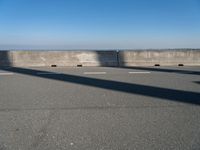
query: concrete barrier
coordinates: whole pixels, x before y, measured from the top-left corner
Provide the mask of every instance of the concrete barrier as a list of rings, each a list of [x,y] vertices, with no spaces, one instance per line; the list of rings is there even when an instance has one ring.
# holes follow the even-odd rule
[[[197,50],[188,49],[184,50],[146,50],[120,51],[118,55],[119,59],[119,65],[122,66],[154,66],[155,64],[163,66],[176,66],[180,64],[193,66],[200,65],[200,50]]]
[[[12,64],[12,56],[10,52],[8,51],[0,51],[0,66],[11,66]]]
[[[31,67],[44,66],[49,66],[53,65],[60,66],[75,66],[79,65],[86,66],[117,66],[117,55],[116,51],[12,51],[8,51],[5,56],[5,54],[1,52],[0,51],[0,55],[2,59],[2,62],[9,62],[10,59],[10,63],[13,66]],[[1,63],[1,65],[6,65],[6,63]],[[9,56],[9,57],[6,56],[10,55]]]
[[[114,51],[0,51],[0,66],[12,66],[31,67],[52,66],[50,65],[63,66],[75,66],[79,65],[86,66],[123,66],[153,66],[156,64],[163,66],[179,65],[179,64],[195,66],[200,64],[200,50],[195,50],[189,49],[187,50],[140,50],[118,51],[120,52]]]

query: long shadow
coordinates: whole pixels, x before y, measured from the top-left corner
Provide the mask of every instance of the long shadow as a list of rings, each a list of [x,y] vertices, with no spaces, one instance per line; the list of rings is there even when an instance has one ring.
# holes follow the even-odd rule
[[[194,81],[194,83],[199,84],[200,84],[200,81]]]
[[[200,93],[196,92],[185,91],[172,89],[157,87],[152,86],[142,85],[131,83],[127,83],[118,81],[114,81],[101,79],[97,79],[86,77],[76,75],[62,74],[50,74],[51,72],[39,70],[30,69],[17,67],[12,67],[14,68],[0,68],[3,70],[9,71],[26,75],[28,75],[43,78],[67,82],[94,87],[111,90],[129,93],[131,94],[135,94],[152,97],[174,101],[191,104],[200,105]],[[38,72],[42,73],[43,74],[38,74]]]

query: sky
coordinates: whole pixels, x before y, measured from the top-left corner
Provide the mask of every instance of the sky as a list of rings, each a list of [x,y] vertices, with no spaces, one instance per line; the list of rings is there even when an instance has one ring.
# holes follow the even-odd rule
[[[0,0],[0,50],[9,49],[128,49],[177,48],[200,48],[200,0]]]

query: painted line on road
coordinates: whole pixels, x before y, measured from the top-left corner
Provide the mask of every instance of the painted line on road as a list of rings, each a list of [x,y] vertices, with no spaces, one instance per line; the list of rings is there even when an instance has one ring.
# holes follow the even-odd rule
[[[1,76],[6,75],[14,75],[14,73],[8,72],[0,72],[0,75],[3,75]]]
[[[106,72],[84,72],[84,74],[95,74],[93,75],[98,74],[106,74]]]
[[[152,72],[129,72],[129,74],[150,74]]]
[[[61,73],[55,73],[51,72],[53,73],[49,72],[37,72],[38,75],[42,75],[55,74],[63,74]]]

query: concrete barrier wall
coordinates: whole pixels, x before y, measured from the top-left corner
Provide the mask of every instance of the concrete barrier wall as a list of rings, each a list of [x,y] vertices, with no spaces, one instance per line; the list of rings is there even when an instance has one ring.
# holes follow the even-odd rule
[[[12,56],[10,52],[8,51],[0,51],[0,66],[9,66],[13,64],[11,64],[12,62]]]
[[[179,64],[195,66],[196,65],[200,65],[200,50],[193,50],[189,49],[191,50],[142,50],[124,51],[120,51],[119,54],[119,65],[122,66],[154,66],[155,64],[159,64],[162,66],[169,66],[176,65],[176,66]]]
[[[54,65],[61,66],[75,66],[79,65],[88,66],[146,66],[154,66],[155,64],[159,64],[162,66],[168,66],[181,64],[186,65],[200,65],[200,50],[193,50],[146,50],[118,51],[120,52],[114,51],[0,51],[0,66],[18,66],[25,67],[48,66]]]
[[[53,65],[62,66],[75,66],[79,65],[88,66],[117,66],[117,55],[116,51],[11,51],[6,53],[11,57],[7,58],[1,51],[0,53],[0,57],[1,55],[3,62],[4,60],[6,61],[10,60],[10,64],[12,64],[12,66],[40,66],[49,66]],[[6,63],[1,63],[1,65],[6,65]]]

